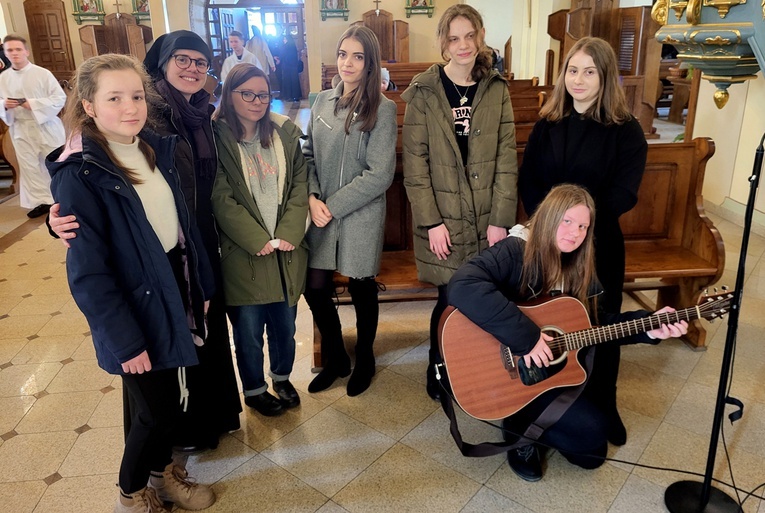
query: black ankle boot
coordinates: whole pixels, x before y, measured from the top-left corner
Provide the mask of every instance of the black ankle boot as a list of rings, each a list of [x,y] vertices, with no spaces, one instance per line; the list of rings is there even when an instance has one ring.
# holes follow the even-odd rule
[[[375,361],[374,356],[371,352],[365,355],[361,354],[357,354],[356,359],[356,363],[347,386],[347,395],[353,397],[359,395],[368,389],[375,374]]]
[[[350,360],[342,364],[331,364],[322,369],[319,373],[311,382],[308,387],[308,392],[313,393],[319,392],[327,389],[334,383],[336,379],[347,377],[350,373]]]

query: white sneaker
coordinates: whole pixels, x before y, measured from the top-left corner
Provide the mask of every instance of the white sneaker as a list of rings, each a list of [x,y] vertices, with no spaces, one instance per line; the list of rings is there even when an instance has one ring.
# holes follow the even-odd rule
[[[214,493],[210,486],[197,483],[188,477],[186,469],[172,462],[165,469],[162,477],[150,476],[149,486],[155,490],[157,495],[161,501],[174,503],[180,508],[188,510],[199,510],[207,508],[215,502],[216,498]]]
[[[164,506],[162,502],[157,495],[156,490],[149,487],[147,487],[132,494],[125,494],[121,492],[113,513],[159,513],[168,511]]]

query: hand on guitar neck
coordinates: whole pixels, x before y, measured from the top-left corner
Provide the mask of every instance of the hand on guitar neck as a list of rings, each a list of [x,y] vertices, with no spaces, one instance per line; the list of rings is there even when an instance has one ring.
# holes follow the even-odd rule
[[[553,352],[549,344],[553,341],[553,337],[543,332],[540,332],[540,338],[530,352],[523,356],[524,363],[527,367],[531,367],[532,362],[538,367],[548,367],[552,361],[558,357]],[[684,319],[677,322],[663,324],[658,328],[647,332],[651,338],[661,340],[680,337],[687,334],[688,324]],[[652,315],[667,314],[677,311],[674,308],[667,306],[657,311]]]

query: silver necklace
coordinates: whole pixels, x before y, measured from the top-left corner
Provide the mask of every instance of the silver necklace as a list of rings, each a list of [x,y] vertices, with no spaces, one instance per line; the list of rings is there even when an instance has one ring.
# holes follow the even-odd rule
[[[452,81],[452,83],[460,98],[459,102],[461,107],[462,106],[468,102],[468,101],[467,95],[472,85],[467,86],[464,94],[460,92],[460,91],[456,85],[456,83]]]

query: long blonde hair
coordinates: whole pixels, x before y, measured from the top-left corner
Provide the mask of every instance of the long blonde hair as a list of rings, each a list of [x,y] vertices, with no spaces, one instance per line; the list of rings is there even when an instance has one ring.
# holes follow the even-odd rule
[[[489,74],[492,68],[492,51],[486,44],[484,38],[484,27],[483,20],[479,12],[471,6],[466,4],[455,4],[447,8],[440,19],[437,28],[437,36],[440,46],[442,58],[448,62],[448,44],[450,25],[452,21],[458,17],[462,17],[468,20],[472,24],[475,31],[475,41],[477,48],[477,54],[475,63],[471,72],[471,77],[473,81],[478,82]]]
[[[99,86],[99,78],[102,72],[130,70],[135,72],[141,79],[144,90],[148,116],[146,126],[150,126],[154,124],[151,114],[162,100],[154,89],[151,80],[142,63],[133,57],[119,54],[104,54],[87,59],[78,68],[72,83],[72,91],[67,100],[63,119],[68,139],[81,135],[88,138],[97,144],[115,166],[124,173],[131,183],[136,184],[142,183],[132,170],[124,165],[114,154],[110,148],[107,140],[97,127],[93,119],[86,112],[83,105],[83,99],[92,103]],[[156,155],[150,145],[140,138],[138,147],[145,157],[150,169],[154,169],[156,162]]]
[[[553,122],[559,121],[571,112],[573,108],[573,99],[566,89],[565,78],[570,60],[577,52],[582,51],[593,59],[600,81],[600,87],[596,100],[583,115],[603,124],[621,124],[631,119],[632,115],[623,90],[619,82],[619,74],[616,55],[609,43],[602,39],[594,37],[584,37],[575,44],[568,53],[559,75],[550,99],[540,110],[541,117]]]
[[[529,236],[524,252],[521,284],[524,291],[542,281],[542,291],[546,293],[563,285],[563,292],[580,300],[592,315],[588,298],[591,285],[596,278],[594,244],[595,204],[593,199],[586,189],[574,184],[562,184],[553,188],[541,203],[528,222]],[[585,238],[580,247],[570,253],[562,253],[557,244],[557,231],[566,211],[582,204],[590,210],[590,224]]]

